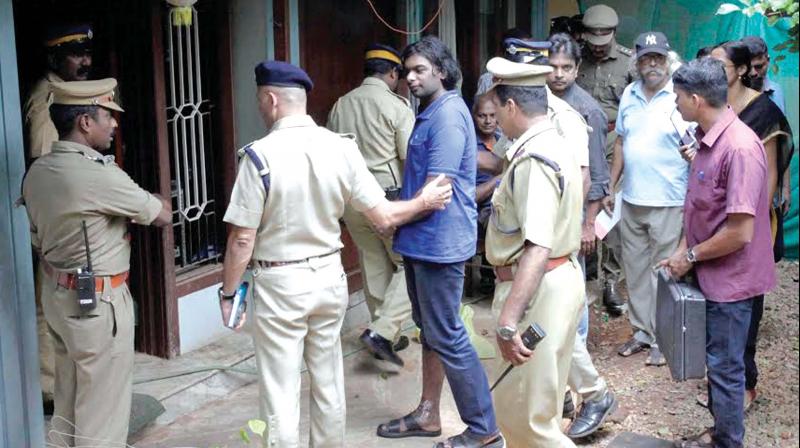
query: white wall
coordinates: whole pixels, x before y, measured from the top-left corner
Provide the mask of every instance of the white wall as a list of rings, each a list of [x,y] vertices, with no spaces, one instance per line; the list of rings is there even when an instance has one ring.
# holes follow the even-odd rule
[[[232,0],[231,7],[232,55],[233,71],[235,134],[235,143],[238,148],[265,135],[266,131],[258,113],[255,95],[256,88],[255,83],[254,67],[260,62],[267,58],[267,3],[272,3],[264,0]]]

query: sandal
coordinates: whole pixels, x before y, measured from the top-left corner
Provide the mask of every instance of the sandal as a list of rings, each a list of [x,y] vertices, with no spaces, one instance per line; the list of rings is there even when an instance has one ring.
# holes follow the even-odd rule
[[[642,351],[649,345],[639,341],[634,338],[632,338],[618,349],[618,354],[623,357],[627,357]]]
[[[410,414],[397,419],[393,419],[386,423],[379,425],[377,429],[377,435],[386,438],[424,437],[437,437],[441,435],[441,429],[433,430],[427,430],[423,429],[415,418]]]
[[[502,435],[498,433],[495,437],[487,441],[483,441],[482,438],[471,434],[468,429],[462,433],[448,438],[443,442],[436,443],[433,448],[506,448],[505,440]]]

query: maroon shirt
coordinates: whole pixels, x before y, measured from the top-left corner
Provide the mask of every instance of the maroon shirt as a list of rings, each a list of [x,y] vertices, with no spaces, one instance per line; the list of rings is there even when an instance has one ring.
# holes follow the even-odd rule
[[[710,238],[724,226],[728,214],[742,213],[754,216],[754,231],[751,242],[739,250],[722,257],[696,263],[696,270],[701,289],[709,300],[716,302],[733,302],[766,293],[775,286],[776,280],[771,240],[766,178],[767,174],[765,149],[756,134],[728,108],[706,134],[698,127],[696,136],[700,142],[700,147],[691,165],[684,214],[684,226],[689,248]]]

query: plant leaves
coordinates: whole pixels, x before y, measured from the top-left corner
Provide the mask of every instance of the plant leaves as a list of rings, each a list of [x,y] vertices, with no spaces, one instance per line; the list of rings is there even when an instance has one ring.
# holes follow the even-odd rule
[[[262,438],[264,437],[264,433],[267,427],[266,422],[256,419],[252,419],[248,421],[248,427],[250,431]]]
[[[244,428],[241,428],[240,431],[240,437],[245,443],[250,444],[251,440],[247,432]]]

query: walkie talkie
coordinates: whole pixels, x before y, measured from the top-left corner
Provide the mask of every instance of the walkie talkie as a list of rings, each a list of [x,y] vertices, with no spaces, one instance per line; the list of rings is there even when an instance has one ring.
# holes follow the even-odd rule
[[[86,313],[95,309],[97,305],[95,277],[92,266],[86,221],[82,221],[82,229],[85,246],[87,265],[83,268],[79,268],[76,274],[77,282],[77,294],[79,306],[82,312]]]

